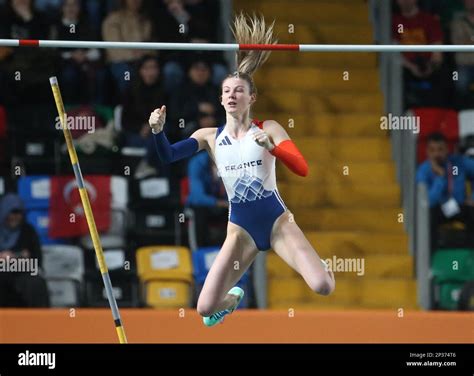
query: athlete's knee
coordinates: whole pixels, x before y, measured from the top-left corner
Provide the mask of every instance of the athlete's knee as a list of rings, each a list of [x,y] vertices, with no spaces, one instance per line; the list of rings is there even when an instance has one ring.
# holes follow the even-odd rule
[[[323,295],[329,295],[333,292],[335,288],[335,284],[333,280],[331,279],[329,275],[322,275],[314,277],[308,284],[311,289],[311,290],[318,294]]]
[[[201,316],[208,317],[215,313],[216,309],[216,305],[212,302],[208,300],[203,299],[199,299],[197,305],[197,311]]]

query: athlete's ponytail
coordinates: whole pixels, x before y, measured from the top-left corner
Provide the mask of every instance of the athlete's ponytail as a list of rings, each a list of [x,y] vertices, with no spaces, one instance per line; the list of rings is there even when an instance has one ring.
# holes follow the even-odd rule
[[[235,17],[234,24],[231,28],[233,34],[238,44],[276,44],[277,42],[273,34],[274,20],[271,25],[267,26],[263,16],[257,17],[254,13],[252,17],[244,15],[242,12]],[[253,50],[236,51],[236,62],[237,70],[225,78],[234,77],[241,78],[247,81],[250,87],[250,93],[256,93],[257,91],[252,77],[259,67],[263,65],[270,55],[271,51]]]

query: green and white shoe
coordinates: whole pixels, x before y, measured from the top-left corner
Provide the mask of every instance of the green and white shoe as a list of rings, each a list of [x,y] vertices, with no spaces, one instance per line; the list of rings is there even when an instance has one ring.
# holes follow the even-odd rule
[[[235,304],[231,308],[221,311],[217,312],[212,315],[208,317],[203,317],[203,322],[206,326],[210,327],[222,322],[227,314],[231,314],[237,308],[244,296],[244,290],[239,287],[235,286],[226,294],[228,294],[237,296],[237,300]]]

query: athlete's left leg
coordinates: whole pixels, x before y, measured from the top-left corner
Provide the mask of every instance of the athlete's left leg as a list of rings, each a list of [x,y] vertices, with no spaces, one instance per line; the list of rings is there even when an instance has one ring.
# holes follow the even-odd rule
[[[300,274],[312,290],[317,293],[323,295],[329,295],[335,288],[335,281],[333,272],[326,269],[319,256],[308,241],[299,227],[294,221],[292,215],[289,211],[285,211],[275,222],[272,229],[271,240],[272,249],[288,264]]]

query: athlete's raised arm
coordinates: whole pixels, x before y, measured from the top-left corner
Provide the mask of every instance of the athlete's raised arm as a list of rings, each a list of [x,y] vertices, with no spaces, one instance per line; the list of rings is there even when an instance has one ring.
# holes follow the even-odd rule
[[[191,156],[201,150],[206,148],[206,143],[205,136],[207,133],[202,129],[194,132],[192,136],[184,140],[171,144],[167,138],[163,129],[166,118],[166,106],[163,105],[162,107],[155,110],[151,113],[149,120],[149,124],[152,129],[152,133],[154,134],[155,143],[158,155],[160,159],[163,163],[168,164]]]
[[[291,139],[283,127],[277,122],[273,120],[268,120],[264,122],[263,129],[258,129],[253,135],[255,141],[261,146],[266,148],[273,155],[279,159],[292,171],[296,174],[302,176],[307,176],[308,172],[308,165],[305,159],[297,147]]]

